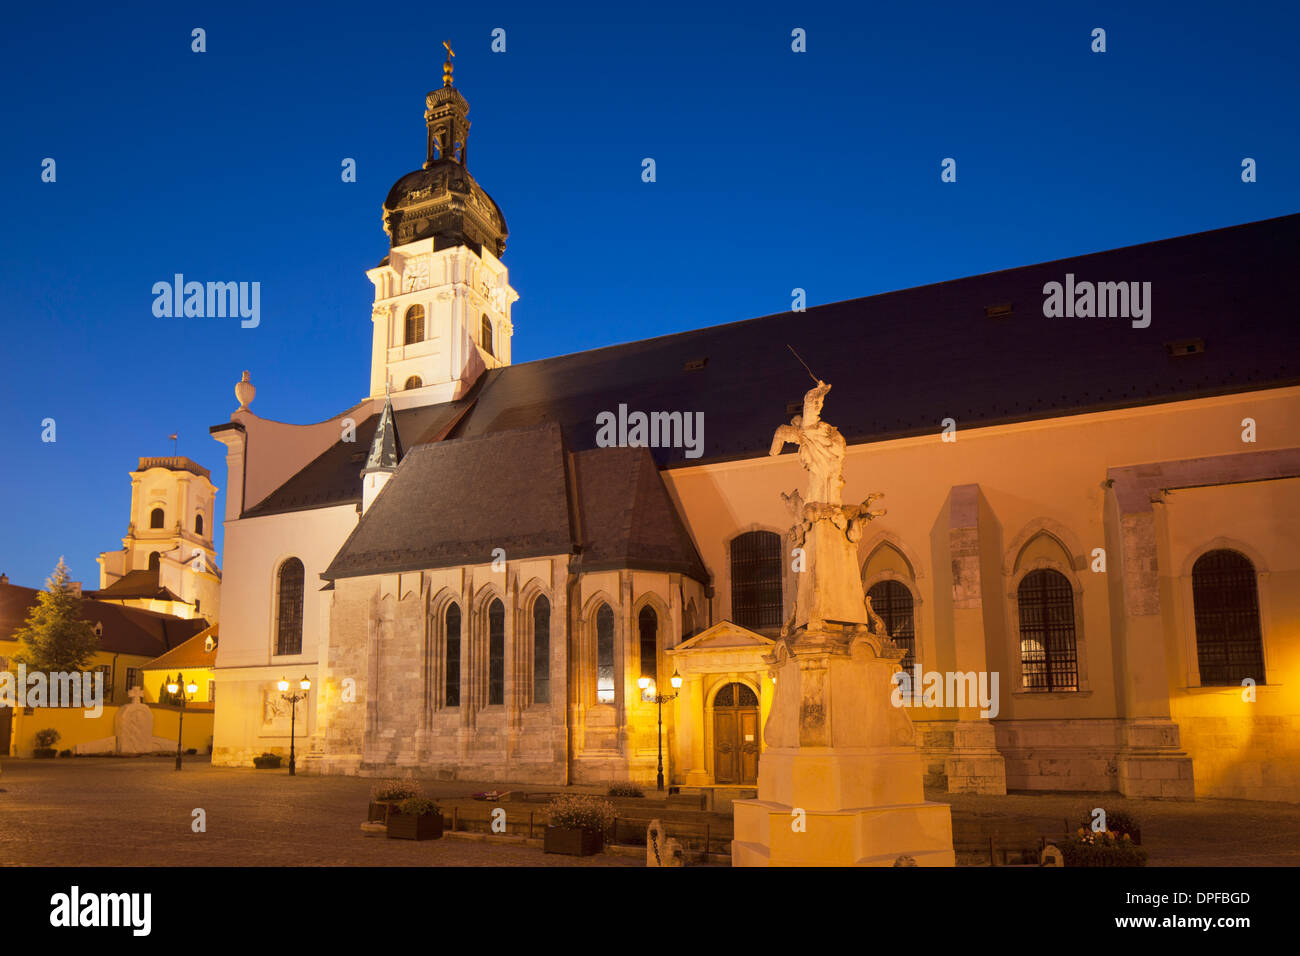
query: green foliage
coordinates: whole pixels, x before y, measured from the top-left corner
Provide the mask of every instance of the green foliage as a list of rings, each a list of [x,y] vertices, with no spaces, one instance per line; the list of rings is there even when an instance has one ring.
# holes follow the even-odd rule
[[[613,783],[608,790],[608,796],[613,797],[630,797],[635,798],[644,796],[642,789],[634,783],[629,782]]]
[[[21,649],[14,659],[26,665],[29,670],[49,672],[77,672],[85,669],[99,648],[99,639],[90,623],[82,617],[82,600],[70,587],[69,570],[61,557],[53,575],[47,582],[47,589],[39,593],[37,603],[32,607],[24,624],[14,631],[13,637],[21,642]]]
[[[428,816],[440,813],[440,806],[433,800],[420,797],[411,797],[401,801],[398,808],[400,815]]]
[[[424,793],[422,787],[417,781],[392,779],[381,782],[372,788],[370,796],[372,802],[391,801],[401,801],[410,798],[423,797]]]
[[[603,831],[612,824],[616,814],[614,806],[606,799],[592,795],[575,793],[563,795],[553,798],[548,806],[549,826],[564,828],[577,828]]]
[[[61,734],[56,730],[52,728],[46,728],[36,732],[34,736],[37,749],[50,749],[61,738]]]

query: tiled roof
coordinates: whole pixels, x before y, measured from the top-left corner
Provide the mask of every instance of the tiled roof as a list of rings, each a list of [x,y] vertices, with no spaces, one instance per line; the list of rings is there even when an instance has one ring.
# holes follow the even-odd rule
[[[218,625],[212,625],[160,656],[142,665],[145,670],[163,670],[193,668],[211,668],[215,666],[217,652],[216,639],[218,635]],[[205,649],[206,641],[211,636],[214,641],[211,652]]]
[[[412,448],[325,572],[324,579],[491,562],[498,547],[510,561],[532,557],[573,554],[583,570],[622,567],[680,571],[707,580],[702,563],[674,510],[659,472],[645,449],[610,448],[570,457],[558,425],[545,424],[531,428],[499,432],[477,439],[443,441]]]
[[[159,574],[158,570],[137,569],[127,573],[107,587],[96,591],[85,591],[85,597],[116,600],[129,599],[147,599],[188,603],[167,588],[159,585]]]
[[[208,621],[201,619],[189,620],[145,610],[83,598],[82,615],[88,622],[102,624],[100,650],[153,658],[180,644],[208,626]],[[13,634],[25,621],[30,609],[37,601],[38,590],[11,584],[0,585],[0,640],[14,640]]]

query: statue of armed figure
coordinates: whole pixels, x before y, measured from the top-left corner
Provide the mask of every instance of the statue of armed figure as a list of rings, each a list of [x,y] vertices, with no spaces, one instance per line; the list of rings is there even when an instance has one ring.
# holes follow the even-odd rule
[[[838,429],[819,418],[827,392],[832,387],[819,379],[816,385],[805,394],[803,402],[803,414],[792,418],[789,424],[778,427],[774,435],[769,454],[775,456],[780,454],[786,443],[798,444],[800,462],[810,475],[806,503],[826,503],[836,505],[842,504],[841,494],[844,483],[843,464],[846,453],[846,442]]]

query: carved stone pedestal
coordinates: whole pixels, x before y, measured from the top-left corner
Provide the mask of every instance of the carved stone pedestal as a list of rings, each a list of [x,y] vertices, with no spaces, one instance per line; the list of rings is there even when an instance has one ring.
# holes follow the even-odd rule
[[[904,652],[862,626],[827,624],[816,632],[798,630],[780,641],[767,659],[776,680],[772,710],[764,730],[766,747],[760,762],[757,799],[734,802],[733,866],[892,866],[904,855],[923,866],[954,866],[949,806],[924,801],[922,766],[909,716],[891,704],[891,676]]]

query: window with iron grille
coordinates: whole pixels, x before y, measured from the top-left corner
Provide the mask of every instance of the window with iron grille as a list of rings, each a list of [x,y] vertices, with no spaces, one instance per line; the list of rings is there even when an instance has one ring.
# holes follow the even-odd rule
[[[550,661],[550,617],[551,611],[548,599],[539,596],[533,605],[533,703],[550,703],[550,683],[549,679]]]
[[[615,699],[614,672],[614,614],[607,604],[602,604],[596,615],[596,677],[597,703],[613,703]]]
[[[457,604],[452,604],[447,608],[445,616],[446,628],[444,658],[444,706],[459,707],[461,670],[460,663],[461,633],[461,611]]]
[[[114,697],[113,674],[112,669],[110,665],[96,665],[92,670],[102,674],[103,684],[103,703],[112,703]]]
[[[1192,575],[1195,625],[1201,685],[1239,685],[1246,678],[1265,684],[1256,572],[1252,562],[1238,551],[1220,549],[1205,553],[1194,563]]]
[[[304,567],[301,561],[295,557],[284,561],[278,572],[278,595],[276,655],[295,655],[301,653],[302,641],[304,590]]]
[[[1020,625],[1022,682],[1024,689],[1034,691],[1074,691],[1078,689],[1077,660],[1073,592],[1070,582],[1065,576],[1050,568],[1032,571],[1022,579],[1018,589]]]
[[[424,341],[425,336],[424,331],[424,320],[425,316],[423,307],[419,305],[413,305],[405,313],[405,333],[404,344],[409,345]]]
[[[505,645],[504,624],[505,614],[502,602],[495,598],[488,609],[489,636],[488,705],[504,704],[504,653]]]
[[[143,688],[143,672],[142,668],[132,667],[126,667],[126,690],[129,696],[129,691],[133,688]]]
[[[894,580],[883,580],[872,585],[868,592],[874,610],[881,618],[890,637],[895,644],[907,652],[901,663],[903,670],[910,670],[915,664],[914,602],[911,591],[901,582]]]
[[[732,616],[734,623],[751,628],[779,627],[783,622],[781,536],[775,532],[755,531],[739,535],[731,541],[730,556],[732,591]]]

